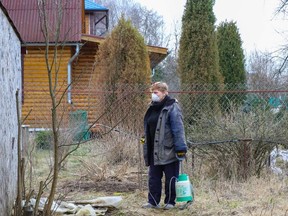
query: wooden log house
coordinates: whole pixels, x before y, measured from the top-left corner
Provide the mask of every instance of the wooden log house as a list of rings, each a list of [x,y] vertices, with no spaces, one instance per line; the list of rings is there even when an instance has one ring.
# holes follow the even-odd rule
[[[70,0],[66,6],[63,15],[63,22],[61,26],[59,44],[54,39],[53,31],[49,31],[50,33],[49,47],[50,45],[48,62],[52,66],[53,60],[57,60],[58,68],[52,67],[52,71],[58,70],[57,90],[58,100],[64,91],[68,88],[68,92],[62,100],[61,105],[61,109],[65,110],[66,116],[63,116],[64,122],[67,118],[67,113],[77,110],[87,110],[89,122],[94,111],[89,109],[90,103],[96,103],[94,96],[94,102],[89,95],[90,91],[85,91],[89,87],[93,88],[92,79],[94,83],[102,83],[106,80],[99,80],[99,76],[93,73],[94,64],[99,44],[105,40],[105,34],[108,28],[108,9],[97,4],[90,0]],[[37,4],[37,0],[1,0],[19,31],[24,42],[23,48],[26,52],[22,55],[23,61],[22,77],[23,83],[22,116],[24,118],[29,115],[24,123],[32,128],[49,128],[50,124],[51,102],[49,94],[49,89],[46,60],[45,58],[46,44],[40,26],[39,10]],[[167,48],[148,46],[151,69],[161,62],[168,54]],[[49,20],[53,21],[57,15],[54,7],[52,3],[48,1],[47,12]],[[54,49],[57,45],[57,58],[53,59]],[[77,84],[73,84],[72,80],[77,80]],[[65,46],[61,45],[65,42]]]

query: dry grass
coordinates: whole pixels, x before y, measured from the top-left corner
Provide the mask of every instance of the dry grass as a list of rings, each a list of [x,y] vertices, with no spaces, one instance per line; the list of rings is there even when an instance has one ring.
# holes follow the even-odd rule
[[[179,209],[180,203],[177,203],[176,208],[168,211],[152,209],[142,209],[141,205],[147,201],[147,168],[143,169],[142,179],[144,183],[143,191],[139,190],[139,174],[138,166],[135,162],[137,150],[131,148],[131,143],[116,141],[124,148],[130,145],[129,153],[134,152],[134,158],[128,162],[125,158],[121,158],[121,162],[117,164],[113,163],[113,154],[116,154],[115,159],[119,160],[118,153],[124,150],[119,149],[115,152],[115,142],[111,147],[105,146],[110,143],[99,141],[87,143],[70,156],[65,166],[61,171],[58,192],[59,197],[64,197],[65,200],[74,200],[93,199],[99,196],[121,195],[124,199],[119,207],[106,214],[119,216],[126,215],[132,216],[157,215],[169,216],[176,215],[186,216],[191,215],[207,216],[222,215],[261,216],[288,215],[288,180],[286,176],[277,176],[273,174],[267,174],[259,178],[254,177],[250,178],[245,182],[241,182],[210,179],[205,177],[205,173],[194,175],[189,169],[189,161],[185,163],[184,169],[189,175],[194,187],[195,197],[194,203],[186,209],[182,210]],[[44,179],[49,170],[50,157],[48,151],[39,151],[33,156],[34,166],[34,173],[33,186],[38,187],[39,181]],[[137,147],[136,143],[133,147]]]
[[[202,185],[195,189],[196,197],[194,205],[194,209],[197,210],[198,215],[270,215],[285,215],[285,212],[288,211],[287,194],[288,187],[287,186],[287,179],[282,179],[275,176],[267,176],[262,178],[250,178],[247,182],[241,183],[225,182],[221,181],[215,182],[204,181]]]
[[[201,215],[206,216],[211,215],[234,215],[249,216],[256,215],[254,216],[288,215],[288,204],[287,200],[288,196],[288,185],[287,187],[288,180],[273,176],[267,176],[264,178],[250,178],[246,183],[220,182],[221,181],[212,182],[208,180],[202,180],[200,185],[194,185],[195,195],[195,202],[185,210],[181,210],[178,208],[169,211],[161,210],[151,210],[141,209],[141,205],[146,199],[147,192],[141,192],[137,191],[131,194],[125,196],[122,204],[119,210],[115,211],[113,215],[164,215],[168,216],[177,215]],[[175,207],[180,207],[179,202]]]

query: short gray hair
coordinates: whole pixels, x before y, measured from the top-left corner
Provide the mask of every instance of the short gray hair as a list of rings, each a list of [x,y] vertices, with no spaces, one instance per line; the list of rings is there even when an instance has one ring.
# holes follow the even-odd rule
[[[151,87],[151,91],[158,90],[162,92],[164,92],[168,91],[168,85],[164,82],[156,82],[152,84]]]

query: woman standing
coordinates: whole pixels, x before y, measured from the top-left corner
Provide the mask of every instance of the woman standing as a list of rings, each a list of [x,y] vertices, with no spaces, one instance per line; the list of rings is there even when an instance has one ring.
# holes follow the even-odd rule
[[[151,86],[152,96],[152,101],[144,117],[145,142],[143,148],[144,158],[146,166],[149,166],[149,185],[148,202],[141,207],[146,208],[160,208],[160,204],[162,187],[162,182],[163,172],[165,175],[165,190],[164,209],[172,209],[175,205],[176,194],[175,185],[175,181],[179,174],[179,157],[185,157],[187,150],[187,146],[185,140],[185,135],[181,109],[176,99],[171,98],[168,94],[168,85],[163,82],[156,82]]]

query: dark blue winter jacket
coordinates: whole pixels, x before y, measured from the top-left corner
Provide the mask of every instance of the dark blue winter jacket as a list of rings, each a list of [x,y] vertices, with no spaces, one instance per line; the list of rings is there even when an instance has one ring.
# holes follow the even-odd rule
[[[151,140],[147,139],[148,135],[147,120],[147,116],[151,107],[149,107],[145,115],[144,119],[145,141],[143,147],[143,151],[145,163],[146,166],[149,166],[149,157],[152,156],[147,154],[153,154],[154,165],[165,165],[178,160],[176,157],[176,152],[187,152],[187,146],[185,140],[185,134],[182,113],[178,103],[175,99],[169,99],[164,105],[160,113],[157,124],[155,133],[154,144],[153,152],[151,152],[151,143],[147,143]]]

